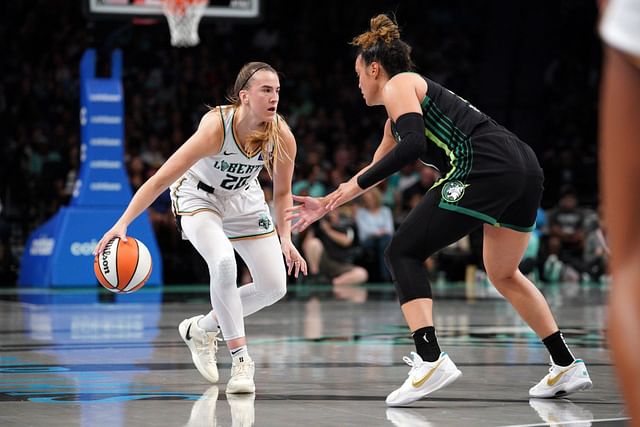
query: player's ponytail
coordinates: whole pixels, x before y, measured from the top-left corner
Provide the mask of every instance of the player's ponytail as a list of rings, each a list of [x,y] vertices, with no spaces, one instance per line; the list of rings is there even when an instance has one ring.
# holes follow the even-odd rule
[[[264,129],[253,132],[248,137],[250,144],[260,144],[265,167],[270,175],[272,175],[274,165],[279,161],[282,155],[288,160],[292,160],[284,148],[284,142],[281,136],[280,126],[286,127],[288,126],[284,118],[280,115],[276,113],[276,117],[272,121],[265,123]]]
[[[390,77],[401,72],[414,70],[414,65],[411,58],[411,47],[400,39],[400,31],[398,25],[392,17],[384,14],[380,14],[370,19],[370,29],[356,37],[350,43],[358,48],[358,53],[367,65],[375,61],[380,63]]]
[[[370,30],[365,32],[354,38],[351,44],[361,47],[363,49],[370,49],[377,43],[382,43],[389,46],[395,40],[400,40],[400,33],[398,25],[387,15],[381,14],[374,17],[370,20]]]

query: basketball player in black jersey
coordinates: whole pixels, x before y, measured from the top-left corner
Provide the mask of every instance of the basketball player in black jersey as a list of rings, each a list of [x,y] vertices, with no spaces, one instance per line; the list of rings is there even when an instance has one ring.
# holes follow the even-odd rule
[[[409,46],[401,40],[397,24],[388,15],[378,15],[371,20],[371,29],[352,40],[358,50],[355,66],[361,91],[367,106],[384,105],[388,114],[383,138],[370,164],[332,193],[321,199],[293,196],[300,204],[288,210],[290,219],[299,219],[292,229],[302,230],[329,211],[354,198],[418,158],[438,168],[442,178],[434,184],[397,230],[386,251],[386,262],[393,276],[403,313],[414,338],[416,351],[404,359],[411,368],[409,376],[401,387],[389,394],[386,401],[389,406],[407,405],[456,380],[461,374],[449,356],[440,350],[432,318],[432,295],[423,261],[431,255],[478,228],[484,227],[483,260],[490,281],[512,305],[542,340],[552,356],[550,373],[529,391],[531,397],[553,397],[591,388],[592,384],[583,361],[574,357],[567,347],[546,301],[536,287],[517,269],[534,226],[543,188],[543,174],[533,150],[512,133],[475,108],[468,102],[430,79],[414,73]]]

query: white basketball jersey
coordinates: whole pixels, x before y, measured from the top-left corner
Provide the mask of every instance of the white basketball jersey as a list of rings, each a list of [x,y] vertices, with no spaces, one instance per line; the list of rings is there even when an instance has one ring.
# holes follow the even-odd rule
[[[196,179],[209,186],[226,193],[239,191],[245,189],[258,175],[264,164],[262,149],[254,153],[246,153],[241,147],[236,138],[233,128],[233,118],[237,108],[233,106],[220,106],[218,110],[223,122],[224,130],[224,140],[219,154],[201,159],[189,169],[189,173]]]

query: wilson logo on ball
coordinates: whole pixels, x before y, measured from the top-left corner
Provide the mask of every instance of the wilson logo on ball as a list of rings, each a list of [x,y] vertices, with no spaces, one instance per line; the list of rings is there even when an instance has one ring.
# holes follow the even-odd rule
[[[108,242],[102,253],[97,255],[94,259],[94,271],[98,280],[102,286],[111,291],[117,293],[131,293],[141,288],[146,282],[150,276],[152,269],[152,262],[149,250],[142,242],[132,237],[127,237],[127,242],[123,241],[119,238],[115,238]]]

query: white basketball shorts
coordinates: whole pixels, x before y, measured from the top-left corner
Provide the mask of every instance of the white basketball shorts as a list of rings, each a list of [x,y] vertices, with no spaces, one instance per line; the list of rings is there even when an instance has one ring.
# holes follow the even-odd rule
[[[207,211],[213,212],[222,218],[225,235],[231,240],[251,239],[266,237],[275,232],[273,221],[267,204],[264,198],[264,194],[257,179],[253,180],[245,189],[235,191],[231,193],[216,189],[211,193],[199,188],[197,179],[190,174],[186,174],[170,186],[173,213],[179,221],[179,216],[186,215],[194,215],[200,212]]]

